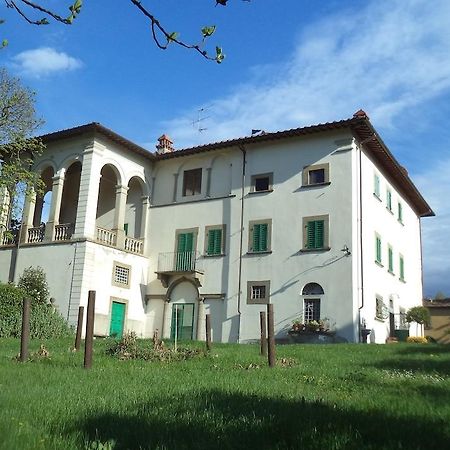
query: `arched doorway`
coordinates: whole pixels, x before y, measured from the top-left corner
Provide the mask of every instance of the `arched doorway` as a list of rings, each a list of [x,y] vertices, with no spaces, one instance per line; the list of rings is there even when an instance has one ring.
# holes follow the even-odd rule
[[[79,191],[80,187],[81,171],[82,167],[81,162],[77,161],[69,166],[65,174],[63,192],[62,192],[60,212],[58,221],[60,225],[66,225],[70,227],[72,231],[73,231],[76,220],[77,214]]]
[[[188,280],[183,280],[173,284],[168,290],[169,301],[165,306],[170,308],[170,338],[175,339],[175,337],[178,339],[192,340],[196,337],[199,294],[196,286]]]
[[[129,180],[128,187],[124,225],[124,230],[126,235],[133,238],[139,239],[144,237],[144,230],[141,229],[142,227],[143,195],[144,195],[142,182],[138,177],[134,177]]]
[[[100,174],[101,175],[100,179],[97,205],[96,220],[96,226],[108,230],[114,229],[116,194],[116,187],[119,183],[119,179],[117,171],[114,167],[108,164],[103,167]]]

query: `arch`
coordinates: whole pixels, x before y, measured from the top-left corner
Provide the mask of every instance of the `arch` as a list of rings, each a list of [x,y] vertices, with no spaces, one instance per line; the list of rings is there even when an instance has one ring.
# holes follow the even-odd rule
[[[313,295],[323,295],[324,291],[320,284],[314,282],[310,282],[305,285],[302,290],[302,295],[306,296]]]
[[[209,191],[209,196],[213,197],[217,197],[231,194],[232,188],[232,172],[230,164],[230,159],[227,154],[219,153],[212,159],[209,167],[210,171],[209,175],[210,179],[209,184],[210,184]]]
[[[117,162],[108,158],[103,158],[102,160],[103,164],[100,170],[100,174],[99,175],[101,176],[103,170],[106,166],[110,168],[114,173],[116,180],[117,180],[116,184],[118,185],[122,185],[123,181],[126,177],[125,178],[124,172],[120,166]]]
[[[120,173],[117,167],[108,163],[103,166],[100,172],[100,179],[96,215],[96,226],[107,229],[112,229],[114,225],[116,196],[116,188],[120,183]]]
[[[64,183],[61,200],[61,204],[58,221],[61,224],[70,224],[74,225],[76,221],[77,213],[79,192],[80,186],[82,165],[80,161],[75,161],[69,165],[65,171]]]
[[[55,170],[53,165],[49,164],[42,168],[41,175],[41,179],[44,183],[44,187],[43,191],[41,195],[36,196],[35,203],[34,213],[33,218],[33,226],[38,227],[43,222],[45,223],[48,219],[49,211],[51,203],[52,196],[53,178],[55,174]]]
[[[199,299],[198,285],[195,282],[195,281],[190,278],[186,277],[180,277],[173,281],[168,287],[166,297],[168,302],[172,302],[172,294],[174,289],[179,285],[184,282],[187,282],[193,285],[197,292],[197,299]]]
[[[41,173],[49,167],[51,167],[52,168],[54,173],[58,172],[57,171],[57,168],[55,163],[52,159],[46,158],[46,159],[39,161],[39,163],[32,169],[36,172],[41,172]]]
[[[62,162],[59,166],[59,168],[58,172],[65,173],[71,165],[77,162],[82,162],[82,158],[80,154],[76,153],[75,153],[68,155]]]
[[[129,181],[128,186],[127,199],[126,203],[124,225],[125,232],[129,237],[139,238],[143,237],[143,230],[141,230],[143,207],[142,199],[144,194],[143,188],[145,187],[141,178],[137,177],[132,177]]]
[[[143,174],[139,172],[135,171],[136,172],[128,173],[127,184],[128,187],[130,182],[129,181],[134,180],[140,184],[143,195],[149,196],[149,190],[148,183]]]

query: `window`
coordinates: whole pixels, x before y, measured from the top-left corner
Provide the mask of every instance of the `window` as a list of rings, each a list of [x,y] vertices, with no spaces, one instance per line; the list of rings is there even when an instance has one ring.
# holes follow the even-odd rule
[[[373,192],[376,197],[380,198],[380,179],[379,175],[375,173],[374,176],[374,192]]]
[[[329,249],[329,241],[328,237],[329,219],[328,214],[323,216],[307,217],[303,218],[303,244],[304,242],[303,250],[312,250]]]
[[[384,299],[380,296],[376,296],[376,310],[375,315],[376,319],[383,320],[385,319],[385,308],[386,310],[383,300]]]
[[[129,288],[130,282],[131,266],[114,262],[113,267],[113,271],[112,284],[115,286]]]
[[[388,271],[393,274],[393,250],[392,246],[388,245]]]
[[[388,189],[387,188],[386,195],[386,207],[392,214],[392,192]]]
[[[302,186],[309,186],[325,184],[329,183],[329,163],[324,163],[326,164],[322,164],[306,166],[303,168],[302,177]]]
[[[247,281],[247,304],[265,304],[269,303],[270,289],[270,279],[265,281]]]
[[[403,223],[403,212],[402,203],[400,202],[398,202],[398,220],[402,225]]]
[[[270,219],[266,220],[256,221],[251,221],[249,224],[249,253],[270,252],[271,250],[271,220]]]
[[[256,192],[268,192],[272,191],[273,187],[273,173],[267,173],[265,174],[253,175],[251,178],[251,191],[249,191],[253,193]]]
[[[189,170],[184,171],[183,182],[183,189],[182,196],[192,196],[197,195],[201,193],[202,170],[202,168],[195,169]]]
[[[319,321],[320,319],[320,299],[316,298],[317,299],[304,299],[304,323],[307,323],[313,321]]]
[[[376,235],[375,238],[375,252],[376,256],[375,261],[379,264],[381,265],[382,263],[382,248],[381,237],[378,235]]]
[[[128,231],[129,225],[128,223],[124,223],[124,230],[125,236],[128,236]]]
[[[224,243],[225,237],[225,225],[219,225],[215,226],[207,226],[205,229],[205,255],[210,256],[217,256],[225,254],[225,247]]]
[[[405,281],[404,263],[404,258],[401,254],[399,257],[399,278],[401,281]]]

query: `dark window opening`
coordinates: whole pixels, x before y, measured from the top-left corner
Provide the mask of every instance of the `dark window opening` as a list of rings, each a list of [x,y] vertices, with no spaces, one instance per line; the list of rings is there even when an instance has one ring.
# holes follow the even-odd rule
[[[183,196],[190,196],[197,195],[201,193],[201,187],[202,169],[202,168],[184,171],[183,184]]]
[[[318,184],[325,183],[325,169],[316,169],[314,170],[310,170],[309,173],[309,184]]]

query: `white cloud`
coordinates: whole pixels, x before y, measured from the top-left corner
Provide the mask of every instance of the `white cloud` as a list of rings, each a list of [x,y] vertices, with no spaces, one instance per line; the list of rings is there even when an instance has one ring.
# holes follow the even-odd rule
[[[13,57],[13,67],[22,74],[25,75],[39,77],[61,72],[74,70],[82,67],[82,62],[78,59],[74,58],[63,52],[59,52],[50,47],[42,47],[37,49],[27,50],[22,52]]]
[[[450,3],[446,0],[435,0],[431,6],[429,0],[391,0],[387,1],[372,1],[363,9],[357,7],[357,12],[346,10],[313,24],[303,31],[290,58],[281,65],[264,65],[263,75],[249,75],[248,82],[236,87],[230,95],[210,100],[213,106],[207,115],[212,116],[203,124],[209,129],[200,135],[185,117],[195,117],[195,112],[188,111],[180,118],[165,123],[160,126],[173,137],[177,147],[247,135],[255,128],[271,131],[349,117],[359,108],[365,109],[377,127],[390,126],[394,118],[401,113],[450,89]]]
[[[440,290],[450,296],[450,258],[447,256],[450,255],[450,203],[448,199],[450,198],[450,157],[433,163],[432,167],[414,177],[415,183],[434,210],[436,217],[422,219],[422,233],[425,285],[425,294],[433,296]]]

